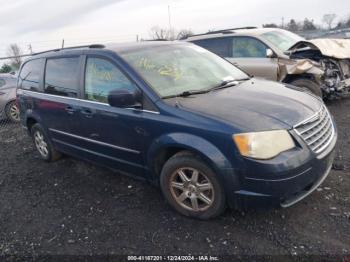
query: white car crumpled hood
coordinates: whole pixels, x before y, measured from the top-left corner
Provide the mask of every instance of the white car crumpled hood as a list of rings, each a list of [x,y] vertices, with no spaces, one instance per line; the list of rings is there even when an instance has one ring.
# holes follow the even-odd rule
[[[300,41],[292,46],[289,50],[294,50],[299,48],[302,46],[308,46],[313,49],[319,49],[322,54],[322,55],[339,59],[350,59],[350,39],[312,39],[314,40],[310,40]]]

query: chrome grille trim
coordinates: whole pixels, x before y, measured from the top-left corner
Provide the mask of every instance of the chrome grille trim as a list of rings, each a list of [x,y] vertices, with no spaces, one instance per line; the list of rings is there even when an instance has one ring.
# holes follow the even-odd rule
[[[295,131],[311,149],[313,152],[318,153],[322,152],[332,141],[335,134],[335,129],[330,115],[326,107],[322,105],[319,111],[312,116],[293,127]]]

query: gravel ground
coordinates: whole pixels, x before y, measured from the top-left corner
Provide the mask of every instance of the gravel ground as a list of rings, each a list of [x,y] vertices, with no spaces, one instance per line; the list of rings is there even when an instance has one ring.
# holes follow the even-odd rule
[[[338,124],[339,136],[336,161],[330,175],[318,190],[297,205],[286,209],[240,212],[228,209],[220,218],[208,221],[199,221],[183,217],[171,209],[165,202],[158,189],[146,183],[137,181],[106,169],[68,157],[57,162],[48,164],[40,160],[25,132],[18,125],[0,123],[0,256],[10,259],[39,259],[46,255],[52,258],[58,255],[87,256],[120,254],[125,255],[175,255],[198,254],[247,256],[262,256],[268,260],[279,260],[282,255],[284,260],[312,259],[316,260],[329,258],[350,261],[350,195],[349,191],[350,179],[350,137],[348,131],[350,127],[350,99],[327,103]]]

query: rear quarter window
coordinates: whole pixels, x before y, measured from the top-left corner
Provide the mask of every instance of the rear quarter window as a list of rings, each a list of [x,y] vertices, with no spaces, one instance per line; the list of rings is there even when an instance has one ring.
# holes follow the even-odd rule
[[[40,85],[44,64],[44,59],[34,59],[36,60],[31,60],[25,63],[22,68],[18,78],[18,87],[22,89],[34,91],[42,91],[41,85]]]
[[[53,58],[47,59],[45,73],[45,93],[62,96],[71,97],[77,97],[79,88],[79,57],[71,57],[67,58]]]

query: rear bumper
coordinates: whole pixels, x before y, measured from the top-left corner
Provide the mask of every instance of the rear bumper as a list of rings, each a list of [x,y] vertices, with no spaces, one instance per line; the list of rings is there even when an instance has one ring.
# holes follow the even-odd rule
[[[336,135],[326,151],[317,156],[307,157],[307,161],[300,165],[289,166],[285,165],[278,166],[278,163],[266,164],[258,162],[254,168],[255,172],[259,174],[254,177],[249,177],[253,170],[251,169],[242,174],[240,179],[239,188],[229,194],[228,199],[230,207],[238,209],[282,207],[288,207],[297,203],[309,195],[320,186],[327,177],[331,169],[334,157],[334,149],[336,141]],[[268,172],[268,178],[265,177]],[[256,178],[260,176],[262,178]]]

